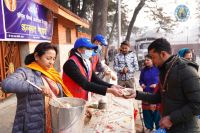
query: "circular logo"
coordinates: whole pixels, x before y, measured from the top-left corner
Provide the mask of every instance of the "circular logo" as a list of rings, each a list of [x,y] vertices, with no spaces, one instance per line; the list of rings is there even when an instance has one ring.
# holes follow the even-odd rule
[[[183,5],[180,5],[176,7],[175,12],[175,16],[178,20],[179,21],[183,22],[187,20],[189,18],[190,14],[189,8],[187,6]]]

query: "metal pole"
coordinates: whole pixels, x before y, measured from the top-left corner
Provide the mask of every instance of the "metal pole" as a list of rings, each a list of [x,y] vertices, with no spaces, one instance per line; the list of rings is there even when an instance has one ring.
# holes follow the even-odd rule
[[[118,0],[118,49],[120,47],[121,39],[121,0]]]

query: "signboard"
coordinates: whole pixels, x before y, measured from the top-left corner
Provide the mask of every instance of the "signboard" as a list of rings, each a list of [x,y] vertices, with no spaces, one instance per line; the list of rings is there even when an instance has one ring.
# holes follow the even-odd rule
[[[175,12],[175,17],[176,17],[178,21],[184,22],[185,21],[189,18],[190,14],[189,8],[187,6],[183,5],[180,5],[176,7]]]
[[[4,38],[5,40],[26,41],[35,41],[33,40],[42,41],[51,41],[53,29],[53,13],[43,6],[33,2],[32,0],[2,0],[1,5],[2,13],[3,17],[0,17],[1,18],[3,18],[3,21],[0,20],[0,25],[4,25],[5,31],[0,28],[0,35],[4,33]]]
[[[1,5],[2,1],[0,4],[0,39],[4,39],[5,38],[4,33],[5,35],[3,25],[3,20],[2,7],[2,3]]]

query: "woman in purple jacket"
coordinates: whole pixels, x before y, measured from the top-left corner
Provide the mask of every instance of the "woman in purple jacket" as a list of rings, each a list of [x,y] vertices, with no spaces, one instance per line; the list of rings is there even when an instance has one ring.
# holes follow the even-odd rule
[[[141,87],[142,87],[144,92],[155,93],[158,91],[157,86],[159,79],[159,70],[154,66],[152,61],[151,56],[147,55],[146,54],[144,63],[145,67],[141,70],[140,78],[139,82]],[[158,105],[153,105],[148,103],[144,101],[142,103],[143,114],[145,127],[147,128],[147,132],[148,132],[152,131],[154,127],[154,122],[157,130],[159,127],[159,122],[160,118],[159,107]]]

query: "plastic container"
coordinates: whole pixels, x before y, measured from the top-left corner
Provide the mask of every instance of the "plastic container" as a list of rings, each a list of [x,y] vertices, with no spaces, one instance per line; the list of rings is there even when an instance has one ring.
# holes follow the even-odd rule
[[[98,109],[106,109],[107,107],[107,98],[105,97],[103,97],[99,100],[98,105]]]

